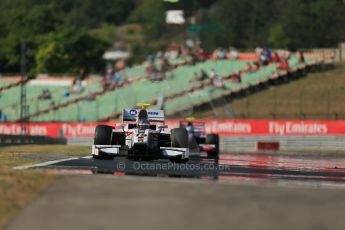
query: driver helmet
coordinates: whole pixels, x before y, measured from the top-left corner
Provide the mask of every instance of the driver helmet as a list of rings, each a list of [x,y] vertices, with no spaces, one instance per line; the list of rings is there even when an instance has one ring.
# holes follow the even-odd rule
[[[145,119],[139,119],[138,124],[138,128],[141,130],[149,129],[150,128],[150,124],[148,119],[144,118]]]
[[[188,133],[189,133],[193,134],[194,132],[194,127],[192,123],[193,122],[188,122],[186,129],[187,129]]]

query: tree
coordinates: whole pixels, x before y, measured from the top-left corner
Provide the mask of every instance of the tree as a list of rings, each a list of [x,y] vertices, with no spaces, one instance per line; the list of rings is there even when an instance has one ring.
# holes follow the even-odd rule
[[[286,34],[283,27],[279,24],[278,24],[271,27],[268,39],[268,44],[273,48],[279,48],[288,47],[290,44],[290,40],[288,36]]]
[[[93,72],[100,71],[103,67],[102,54],[109,44],[99,39],[90,36],[87,32],[82,30],[77,32],[74,29],[70,28],[53,35],[48,35],[41,39],[41,45],[39,46],[35,56],[36,65],[35,72],[38,73],[78,73],[80,68],[85,68],[89,71]]]
[[[163,34],[165,29],[165,11],[163,7],[163,1],[151,0],[141,0],[138,5],[136,9],[134,10],[130,16],[130,21],[136,23],[140,23],[144,25],[145,34],[147,35],[148,39],[156,39],[160,38]]]

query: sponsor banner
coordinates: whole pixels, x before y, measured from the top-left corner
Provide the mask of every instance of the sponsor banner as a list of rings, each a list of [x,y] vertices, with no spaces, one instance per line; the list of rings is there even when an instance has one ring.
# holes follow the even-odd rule
[[[280,121],[258,120],[205,120],[207,132],[212,133],[216,133],[222,135],[345,135],[345,121],[314,121],[310,120],[306,121]]]
[[[263,120],[234,120],[222,119],[212,120],[208,119],[199,121],[205,122],[206,132],[209,133],[216,133],[220,135],[237,135],[241,136],[252,135],[274,135],[278,136],[289,135],[293,136],[304,135],[312,136],[315,135],[345,135],[345,120],[341,121],[333,121],[311,120],[304,121],[294,120],[279,121]],[[58,137],[92,137],[94,134],[95,127],[100,124],[116,126],[118,122],[107,122],[103,123],[31,123],[26,126],[31,135]],[[21,133],[21,125],[18,123],[0,123],[0,134],[13,135],[17,135]],[[170,128],[175,128],[179,126],[179,120],[168,120],[165,122]]]

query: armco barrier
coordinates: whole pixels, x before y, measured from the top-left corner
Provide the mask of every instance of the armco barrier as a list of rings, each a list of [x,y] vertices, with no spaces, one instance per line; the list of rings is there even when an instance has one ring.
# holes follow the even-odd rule
[[[38,145],[51,144],[67,144],[67,139],[65,138],[55,138],[44,136],[34,136],[16,135],[0,135],[0,146],[17,145],[40,144]]]

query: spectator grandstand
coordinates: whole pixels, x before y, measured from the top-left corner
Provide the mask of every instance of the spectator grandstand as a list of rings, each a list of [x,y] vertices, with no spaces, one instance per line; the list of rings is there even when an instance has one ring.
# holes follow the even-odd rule
[[[164,94],[166,114],[172,116],[186,109],[200,106],[212,100],[216,100],[261,84],[287,76],[298,71],[303,71],[306,67],[322,62],[317,58],[306,58],[305,63],[301,62],[297,54],[288,60],[288,69],[279,67],[279,63],[273,61],[265,66],[260,66],[256,69],[247,69],[256,61],[249,61],[241,60],[243,55],[239,53],[239,60],[227,59],[216,59],[212,58],[203,62],[191,63],[191,59],[187,57],[168,62],[174,67],[169,69],[167,76],[164,80],[152,82],[148,80],[146,73],[147,63],[131,68],[124,69],[128,83],[119,88],[104,90],[100,78],[90,78],[83,82],[83,89],[80,93],[72,94],[66,94],[73,80],[69,77],[61,80],[45,78],[32,80],[27,83],[27,95],[29,107],[30,120],[40,122],[56,121],[63,122],[107,120],[117,118],[121,113],[123,108],[132,107],[139,101],[151,102],[154,106],[160,96]],[[2,99],[0,103],[0,108],[10,122],[18,120],[20,111],[18,102],[20,89],[18,85],[2,92]],[[195,80],[195,75],[203,74],[210,75],[204,79]],[[221,83],[221,87],[217,86],[211,72],[218,76],[216,80]],[[42,92],[49,92],[50,97],[46,99],[42,96]],[[159,68],[162,63],[157,59],[154,64]],[[0,86],[7,85],[5,81],[1,81]],[[238,77],[237,81],[232,80],[234,75]]]

